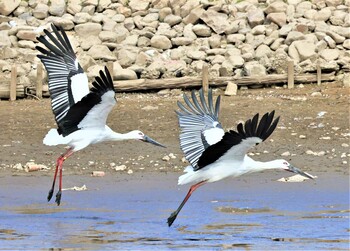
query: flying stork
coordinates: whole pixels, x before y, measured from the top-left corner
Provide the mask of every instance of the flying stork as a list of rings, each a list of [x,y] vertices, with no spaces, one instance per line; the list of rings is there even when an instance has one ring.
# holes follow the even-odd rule
[[[92,84],[92,88],[89,91],[88,78],[78,61],[68,38],[64,30],[60,27],[52,25],[52,30],[55,36],[45,29],[44,32],[46,36],[41,36],[37,38],[47,49],[36,45],[37,50],[43,54],[37,55],[44,65],[48,73],[48,83],[51,100],[52,109],[58,128],[49,130],[43,141],[44,144],[50,146],[63,144],[69,146],[69,149],[57,159],[56,167],[52,186],[47,197],[48,201],[52,199],[57,173],[59,169],[59,190],[56,195],[56,204],[60,205],[62,189],[62,165],[65,160],[75,152],[85,148],[90,145],[106,141],[117,141],[135,139],[151,143],[158,146],[164,147],[163,145],[152,139],[139,130],[134,130],[127,133],[120,133],[114,132],[111,128],[106,125],[108,115],[116,103],[115,92],[111,76],[106,66],[104,71],[99,71],[99,76],[96,77]]]
[[[302,175],[310,179],[314,178],[308,174],[303,172],[289,163],[285,160],[281,159],[265,162],[255,161],[247,155],[247,151],[256,145],[266,140],[272,133],[278,124],[279,118],[274,119],[275,111],[264,114],[259,121],[259,113],[244,123],[239,123],[236,130],[232,130],[225,132],[219,120],[220,96],[218,96],[214,107],[212,93],[212,89],[208,90],[208,103],[205,99],[202,88],[199,92],[199,102],[194,91],[191,92],[192,102],[184,93],[183,97],[187,107],[179,101],[177,104],[181,111],[176,111],[181,131],[180,136],[180,146],[190,164],[184,170],[186,173],[179,177],[178,182],[179,185],[194,183],[190,188],[186,196],[178,208],[170,216],[167,221],[170,228],[180,211],[189,198],[196,189],[204,184],[221,180],[228,177],[237,177],[244,174],[271,169],[281,169]]]

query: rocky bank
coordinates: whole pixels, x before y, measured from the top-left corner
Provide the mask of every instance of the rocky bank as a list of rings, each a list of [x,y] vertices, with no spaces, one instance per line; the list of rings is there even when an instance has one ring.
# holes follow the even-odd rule
[[[312,0],[308,1],[294,0],[281,1],[249,0],[238,1],[228,0],[61,0],[8,0],[0,2],[0,76],[9,77],[12,63],[18,63],[18,82],[26,86],[35,84],[37,65],[39,61],[36,57],[37,36],[43,34],[43,29],[50,29],[50,23],[62,26],[67,32],[81,64],[91,78],[97,75],[98,71],[109,61],[113,62],[114,80],[145,78],[152,79],[198,75],[205,63],[209,64],[210,76],[255,76],[276,73],[284,73],[287,68],[287,60],[294,60],[297,73],[316,71],[316,64],[320,64],[323,71],[335,71],[340,78],[347,76],[350,69],[350,29],[349,0]]]

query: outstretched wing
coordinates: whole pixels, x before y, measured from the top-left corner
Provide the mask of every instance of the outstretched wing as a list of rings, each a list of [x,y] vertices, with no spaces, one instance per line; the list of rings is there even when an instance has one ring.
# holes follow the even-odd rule
[[[60,121],[58,125],[59,127],[58,132],[64,136],[68,135],[73,132],[80,129],[85,128],[105,128],[106,122],[108,115],[116,103],[115,95],[115,91],[112,79],[107,67],[105,67],[105,73],[102,71],[99,72],[100,76],[97,76],[92,84],[93,86],[89,94],[84,97],[70,108],[65,117]]]
[[[230,130],[230,131],[225,133],[225,134],[221,140],[215,144],[207,148],[203,153],[198,162],[198,166],[197,170],[206,166],[214,162],[219,159],[222,160],[235,158],[239,159],[243,159],[248,150],[254,146],[262,142],[268,138],[272,133],[275,129],[279,121],[279,117],[273,120],[275,111],[270,112],[263,115],[259,123],[259,114],[256,114],[253,118],[248,120],[243,124],[241,123],[237,125],[237,131]]]
[[[177,103],[181,111],[176,111],[181,131],[180,136],[180,146],[185,155],[186,158],[190,163],[194,169],[197,167],[197,163],[202,154],[207,148],[221,140],[224,134],[224,131],[218,119],[220,104],[220,95],[217,99],[214,107],[213,103],[212,90],[209,88],[208,95],[208,103],[206,102],[202,88],[199,92],[200,101],[199,102],[194,91],[191,92],[192,101],[184,94],[183,98],[187,106],[186,108],[181,102]]]
[[[52,108],[57,124],[59,124],[65,116],[70,108],[71,107],[89,93],[88,79],[78,61],[68,38],[64,30],[60,27],[52,25],[52,30],[55,35],[54,37],[48,30],[44,30],[45,36],[38,37],[37,40],[43,44],[47,49],[37,46],[36,47],[37,50],[42,53],[38,57],[44,65],[48,74],[48,84],[51,97],[51,102]]]

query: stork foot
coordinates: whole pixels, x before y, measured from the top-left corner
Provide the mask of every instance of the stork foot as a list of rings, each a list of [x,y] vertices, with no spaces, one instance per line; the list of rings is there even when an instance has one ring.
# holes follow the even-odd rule
[[[167,220],[168,226],[170,227],[172,225],[176,218],[178,214],[176,211],[174,212],[173,212]]]
[[[56,195],[56,199],[55,201],[59,207],[60,204],[61,198],[61,191],[58,191]]]
[[[48,202],[50,201],[53,195],[53,188],[51,188],[48,194],[47,198]]]

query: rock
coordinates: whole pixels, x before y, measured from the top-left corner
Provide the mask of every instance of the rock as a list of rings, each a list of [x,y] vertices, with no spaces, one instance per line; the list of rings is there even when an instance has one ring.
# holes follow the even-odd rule
[[[216,34],[220,34],[224,33],[227,29],[229,29],[231,24],[228,21],[228,16],[224,13],[220,13],[211,9],[208,10],[202,14],[201,18],[205,23],[208,26],[213,29],[213,30]]]
[[[286,12],[288,6],[285,2],[279,1],[275,1],[268,5],[269,6],[265,9],[265,13],[269,14],[272,13]]]
[[[287,156],[291,156],[291,153],[288,151],[284,152],[280,155],[286,157]]]
[[[197,35],[193,32],[193,24],[187,24],[184,28],[183,32],[183,36],[186,37],[193,39],[197,39]]]
[[[327,36],[324,37],[324,39],[327,43],[330,48],[333,49],[336,47],[336,43],[331,37],[327,35]]]
[[[184,1],[184,3],[180,8],[180,16],[183,18],[187,16],[191,11],[192,10],[196,8],[198,5],[199,7],[200,1],[198,0],[186,0],[188,1]]]
[[[159,21],[163,22],[166,16],[170,15],[171,13],[172,15],[172,9],[169,7],[165,7],[159,10]]]
[[[296,8],[296,13],[300,15],[300,16],[304,14],[307,11],[312,9],[312,3],[308,1],[303,1],[297,5]]]
[[[170,24],[168,25],[173,26],[177,24],[181,23],[182,19],[180,16],[175,16],[177,15],[169,14],[171,15],[167,15],[164,19],[164,22]]]
[[[188,24],[196,24],[198,21],[202,16],[205,11],[202,7],[203,6],[197,6],[196,8],[192,9],[188,15],[183,19],[183,23],[187,25]]]
[[[313,97],[322,97],[322,93],[320,92],[312,92],[310,96]]]
[[[86,37],[87,34],[91,36],[98,36],[99,34],[102,30],[102,26],[101,24],[93,23],[85,23],[83,24],[79,24],[74,27],[75,30],[78,36],[85,37]]]
[[[161,159],[164,161],[169,161],[170,159],[170,157],[166,155]]]
[[[240,55],[233,55],[228,58],[230,63],[231,64],[233,68],[238,68],[243,66],[245,61],[244,60],[242,56]]]
[[[127,172],[127,174],[133,174],[133,170],[129,169]]]
[[[86,39],[83,40],[80,45],[81,48],[86,51],[90,49],[93,45],[100,45],[101,43],[101,39],[100,41],[99,37],[93,36],[87,36]]]
[[[49,13],[54,16],[58,16],[60,17],[65,13],[66,5],[65,0],[50,0]]]
[[[91,176],[96,177],[101,177],[105,176],[105,172],[103,171],[93,171],[91,175]]]
[[[299,138],[302,139],[306,139],[306,136],[304,135],[299,135]]]
[[[343,44],[342,44],[344,48],[350,50],[350,39],[345,39],[347,40],[344,40]]]
[[[188,57],[194,60],[205,60],[206,56],[206,53],[204,51],[192,50],[188,50],[187,54],[187,58]]]
[[[18,170],[23,171],[24,169],[21,163],[18,163],[14,165],[13,164],[12,168]]]
[[[236,44],[234,43],[244,42],[246,37],[244,34],[231,34],[227,36],[227,42],[232,43],[233,43]]]
[[[170,49],[172,46],[172,44],[170,40],[166,36],[162,35],[154,35],[151,39],[151,46],[155,48],[162,49]]]
[[[38,35],[38,33],[36,31],[32,30],[19,30],[16,35],[18,39],[34,41],[36,42],[37,41],[36,38]]]
[[[130,0],[128,3],[128,5],[131,9],[134,12],[139,11],[143,11],[148,9],[150,2],[149,0]]]
[[[0,48],[6,47],[10,47],[11,45],[11,41],[7,31],[0,31]]]
[[[350,74],[349,73],[345,73],[347,74],[344,74],[343,79],[343,85],[344,87],[348,87],[349,89],[350,85]]]
[[[86,23],[90,21],[91,21],[92,17],[90,14],[83,12],[81,12],[74,15],[74,23],[79,24]]]
[[[127,48],[123,48],[118,51],[117,56],[119,62],[122,67],[128,67],[135,63],[137,54],[131,50]]]
[[[145,106],[141,108],[141,110],[145,110],[148,111],[153,110],[157,110],[160,108],[157,106],[153,106],[147,105],[149,106]],[[158,92],[158,94],[162,94],[160,93]]]
[[[207,26],[203,24],[197,24],[192,27],[193,32],[198,36],[203,37],[209,37],[211,34],[211,29]]]
[[[263,25],[258,25],[254,27],[251,31],[252,34],[256,36],[257,35],[264,35],[266,31],[266,27]],[[243,35],[241,34],[236,34],[239,35]]]
[[[176,46],[183,46],[190,45],[193,41],[193,39],[192,38],[184,37],[176,37],[171,39],[172,44]]]
[[[293,31],[289,32],[285,41],[285,44],[289,45],[293,43],[294,41],[303,40],[305,39],[305,37],[303,33],[296,31]]]
[[[265,56],[269,56],[268,57],[272,55],[273,53],[269,46],[268,46],[264,44],[263,44],[259,46],[258,46],[256,50],[255,51],[255,58],[259,59]]]
[[[67,6],[67,10],[66,8],[67,13],[72,14],[73,16],[78,13],[82,10],[81,1],[79,0],[70,0],[69,2],[68,0]]]
[[[112,43],[116,42],[118,37],[116,33],[111,31],[101,31],[98,36],[101,41],[104,42],[112,42]]]
[[[116,80],[132,80],[137,79],[137,75],[134,70],[128,69],[121,69],[119,70],[118,70],[116,74],[113,75],[113,79]]]
[[[258,62],[256,61],[252,61],[244,64],[244,69],[246,77],[247,76],[261,76],[266,75],[266,68]]]
[[[10,14],[20,5],[21,1],[22,0],[3,0],[1,1],[0,2],[0,15],[2,15],[6,16]]]
[[[27,162],[24,167],[24,171],[26,172],[30,172],[48,169],[50,169],[46,166],[41,164],[37,164],[33,162]]]
[[[238,85],[231,81],[230,80],[227,84],[226,89],[224,94],[228,96],[233,96],[237,95]]]
[[[35,18],[40,19],[44,19],[48,17],[49,7],[45,4],[43,4],[39,3],[35,8],[32,13]]]
[[[113,54],[108,48],[106,45],[93,45],[88,51],[88,52],[92,57],[94,59],[102,59],[108,61],[112,61],[117,59]]]
[[[340,35],[335,32],[331,31],[326,31],[326,34],[332,38],[335,42],[336,44],[340,44],[344,42],[346,38],[345,37]]]
[[[325,49],[321,51],[319,55],[324,59],[327,61],[336,60],[339,56],[339,50],[337,49]]]
[[[300,60],[303,61],[314,56],[316,56],[316,51],[315,53],[316,47],[313,43],[312,43],[308,41],[296,41],[292,43],[294,44],[296,49],[298,52]]]
[[[329,8],[325,8],[321,10],[314,14],[313,19],[313,20],[318,21],[323,21],[325,22],[331,17],[332,13],[331,9]]]
[[[120,166],[115,166],[114,170],[115,168],[115,171],[122,171],[126,169],[127,167],[124,165],[118,165]]]
[[[287,21],[287,17],[285,13],[283,12],[279,13],[271,13],[267,15],[267,20],[268,20],[276,24],[280,27],[284,26],[285,25]]]
[[[265,20],[265,18],[263,10],[259,9],[251,9],[253,10],[249,10],[247,14],[247,18],[249,23],[252,28],[256,26],[257,25],[263,24]]]
[[[280,179],[279,179],[276,181],[283,182],[304,182],[302,181],[310,179],[299,174],[295,175],[285,178],[286,177],[284,177]],[[313,179],[317,178],[317,176],[309,175],[311,174],[304,172],[307,174],[313,178]]]

